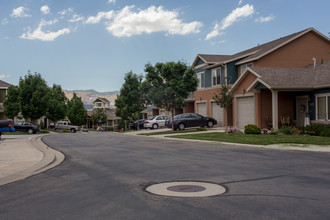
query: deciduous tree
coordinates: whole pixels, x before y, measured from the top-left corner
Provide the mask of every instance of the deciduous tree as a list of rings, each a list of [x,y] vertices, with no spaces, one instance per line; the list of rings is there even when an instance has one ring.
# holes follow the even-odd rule
[[[11,119],[14,119],[21,111],[21,103],[20,92],[18,86],[10,86],[8,89],[6,97],[6,99],[3,104],[4,106],[4,112],[7,117]]]
[[[50,90],[50,96],[48,104],[48,108],[46,114],[47,118],[55,123],[59,120],[63,119],[66,117],[67,105],[66,107],[67,99],[67,98],[62,90],[61,86],[59,85],[54,84],[52,88]]]
[[[81,102],[81,97],[77,97],[76,93],[73,93],[73,95],[72,99],[68,101],[67,106],[67,116],[69,120],[72,124],[80,126],[86,124],[87,120],[87,113],[86,108],[85,110],[82,100]]]

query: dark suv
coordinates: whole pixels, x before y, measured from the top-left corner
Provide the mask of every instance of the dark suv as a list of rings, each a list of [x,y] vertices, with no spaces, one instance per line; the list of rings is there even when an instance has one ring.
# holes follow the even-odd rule
[[[206,126],[208,127],[212,127],[217,124],[217,121],[214,119],[210,117],[205,117],[201,115],[193,113],[185,113],[175,116],[174,117],[174,128],[175,130],[180,129],[178,130],[183,130],[188,127],[202,127]],[[170,128],[172,127],[172,122],[173,121],[169,120],[166,122],[166,126]]]

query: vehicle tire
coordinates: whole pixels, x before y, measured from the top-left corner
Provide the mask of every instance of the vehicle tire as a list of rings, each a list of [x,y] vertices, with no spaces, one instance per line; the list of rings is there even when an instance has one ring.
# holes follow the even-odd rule
[[[207,127],[210,128],[211,128],[215,125],[214,124],[212,121],[208,121],[207,123]]]
[[[154,129],[158,129],[158,124],[153,124],[152,127]]]
[[[75,133],[77,131],[73,128],[71,128],[70,131],[71,133]]]
[[[28,129],[27,132],[29,134],[33,134],[33,130],[32,129]]]
[[[184,130],[185,129],[185,125],[182,123],[181,122],[178,126],[179,131],[180,130]]]

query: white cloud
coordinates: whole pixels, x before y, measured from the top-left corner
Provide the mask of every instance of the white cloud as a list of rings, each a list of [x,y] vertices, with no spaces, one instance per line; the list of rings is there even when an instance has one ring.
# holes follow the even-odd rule
[[[41,7],[40,10],[44,15],[45,13],[45,15],[50,13],[50,9],[49,6],[45,5]]]
[[[108,0],[108,4],[109,3],[115,4],[116,2],[116,0]]]
[[[237,4],[241,5],[243,2],[243,0],[239,0],[239,3]]]
[[[10,16],[15,18],[22,17],[28,17],[32,15],[30,15],[25,13],[25,11],[29,10],[28,9],[22,6],[20,7],[19,7],[15,9],[12,10],[12,14]]]
[[[55,32],[51,32],[49,31],[45,32],[41,30],[42,28],[43,27],[55,24],[58,21],[56,20],[46,21],[42,19],[37,29],[35,29],[31,34],[30,29],[27,33],[23,33],[20,37],[20,38],[32,40],[36,39],[44,41],[52,41],[56,39],[58,37],[62,35],[70,33],[70,29],[66,28],[61,29]]]
[[[250,16],[250,15],[254,14],[254,6],[252,5],[247,4],[243,6],[235,9],[227,16],[222,20],[221,25],[217,24],[214,26],[212,31],[206,36],[205,40],[209,40],[210,39],[218,36],[222,34],[221,30],[222,31],[229,27],[230,26],[234,23],[240,20],[241,18]]]
[[[11,76],[10,75],[0,74],[0,78],[1,80],[6,78],[10,78]]]
[[[67,8],[69,9],[65,9],[57,13],[63,16],[67,14],[72,13],[74,10],[71,8]]]
[[[260,17],[255,19],[256,22],[264,23],[269,22],[275,19],[275,16],[271,15],[270,16],[264,17]]]
[[[114,13],[114,11],[110,10],[112,11],[104,12],[97,12],[99,13],[95,16],[91,16],[86,19],[85,23],[90,24],[94,24],[99,23],[102,19],[106,19],[108,20],[112,18]]]
[[[5,18],[3,20],[2,18],[1,24],[3,25],[8,24],[8,20],[9,19]]]
[[[84,20],[84,17],[76,14],[72,15],[74,16],[68,21],[73,23],[74,22],[78,22]]]
[[[134,35],[139,35],[145,33],[149,34],[154,32],[158,32],[162,31],[172,35],[176,34],[181,35],[200,32],[200,28],[202,25],[202,23],[196,21],[188,23],[183,23],[181,19],[178,19],[179,13],[175,11],[170,11],[164,10],[161,6],[157,8],[155,6],[151,6],[145,10],[133,11],[134,6],[126,6],[120,11],[115,14],[112,22],[108,23],[107,30],[115,36],[118,37],[130,37]]]

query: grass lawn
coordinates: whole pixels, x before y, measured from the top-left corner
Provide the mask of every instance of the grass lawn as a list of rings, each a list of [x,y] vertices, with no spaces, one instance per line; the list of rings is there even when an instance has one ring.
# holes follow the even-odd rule
[[[189,139],[204,140],[212,141],[225,142],[235,143],[250,144],[261,145],[282,144],[288,143],[301,144],[324,145],[330,145],[330,137],[308,136],[281,135],[261,135],[241,134],[229,133],[227,136],[225,133],[214,132],[210,133],[191,134],[183,135],[167,136],[173,138]]]
[[[172,130],[170,131],[157,132],[143,133],[137,135],[140,135],[148,136],[155,135],[165,135],[169,134],[184,133],[199,132],[202,130],[192,129],[190,130],[177,130],[173,132]]]

